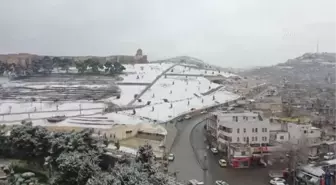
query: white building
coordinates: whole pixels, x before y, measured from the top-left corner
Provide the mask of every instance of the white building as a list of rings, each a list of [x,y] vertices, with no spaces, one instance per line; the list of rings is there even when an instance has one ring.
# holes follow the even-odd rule
[[[321,129],[312,126],[311,124],[307,123],[297,123],[285,122],[281,122],[275,123],[274,120],[271,124],[272,128],[270,133],[271,143],[276,145],[277,143],[280,147],[279,143],[289,143],[295,145],[307,146],[309,149],[307,152],[311,155],[316,155],[318,152],[319,145],[321,144]],[[286,149],[284,148],[277,148],[280,149]]]
[[[314,127],[310,124],[302,124],[292,123],[288,123],[287,125],[288,129],[289,137],[290,142],[294,144],[301,144],[298,142],[303,141],[308,143],[306,144],[312,145],[320,142],[321,140],[321,130],[318,128]]]
[[[261,116],[256,113],[250,112],[236,113],[214,112],[211,117],[211,121],[208,122],[208,128],[214,130],[211,132],[214,137],[216,137],[219,149],[225,150],[224,148],[229,144],[257,144],[255,145],[268,144],[269,142],[269,138],[270,124],[268,120],[262,120]]]

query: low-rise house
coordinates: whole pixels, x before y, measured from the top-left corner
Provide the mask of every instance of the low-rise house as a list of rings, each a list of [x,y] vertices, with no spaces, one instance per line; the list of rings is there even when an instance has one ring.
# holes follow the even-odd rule
[[[282,101],[281,97],[276,97],[270,96],[272,97],[265,97],[261,99],[254,101],[255,109],[260,110],[262,110],[274,112],[282,112],[283,104],[282,106]]]

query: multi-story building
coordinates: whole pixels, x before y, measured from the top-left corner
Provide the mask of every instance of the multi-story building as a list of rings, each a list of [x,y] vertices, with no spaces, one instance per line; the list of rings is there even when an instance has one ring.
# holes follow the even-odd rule
[[[279,121],[279,119],[277,124],[274,120],[271,122],[272,127],[270,135],[271,141],[272,144],[276,144],[287,143],[292,145],[296,145],[300,147],[309,148],[308,153],[311,155],[315,155],[318,153],[318,149],[320,146],[322,141],[321,138],[321,129],[312,126],[312,124],[304,122],[289,122]]]
[[[234,167],[249,167],[253,153],[267,152],[265,148],[269,142],[269,137],[270,125],[269,121],[263,120],[260,114],[252,112],[233,113],[219,112],[213,112],[210,117],[207,126],[209,132],[212,137],[216,138],[217,144],[218,149],[226,153],[229,159]]]

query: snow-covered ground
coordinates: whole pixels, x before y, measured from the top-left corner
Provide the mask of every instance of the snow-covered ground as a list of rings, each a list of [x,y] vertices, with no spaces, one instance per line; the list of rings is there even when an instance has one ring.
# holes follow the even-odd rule
[[[119,99],[116,98],[118,97],[112,97],[107,99],[107,101],[110,101],[118,105],[125,105],[129,103],[134,97],[134,95],[139,93],[147,86],[139,85],[120,85],[119,87],[121,91],[121,95]]]
[[[224,77],[226,77],[237,76],[237,75],[230,73],[224,72],[219,70],[209,69],[199,69],[191,67],[181,66],[177,66],[172,70],[167,73],[179,74],[194,75],[202,75],[215,76],[220,75]]]
[[[164,64],[142,64],[128,65],[124,65],[126,69],[124,72],[126,74],[120,75],[123,79],[123,82],[134,83],[150,83],[159,75],[166,69],[172,66],[174,64],[170,63],[166,64],[162,63]]]
[[[176,100],[173,102],[165,103],[162,101],[159,103],[141,108],[136,110],[136,115],[143,117],[149,118],[153,120],[156,120],[160,122],[164,122],[169,120],[173,118],[187,113],[193,109],[200,109],[208,107],[228,101],[236,99],[240,96],[237,95],[224,90],[220,90],[206,96],[195,97],[191,97],[186,99]],[[132,114],[132,111],[124,111],[130,115]],[[172,98],[172,96],[169,97]],[[189,106],[188,104],[189,101]]]
[[[15,120],[25,119],[29,118],[34,119],[42,119],[35,124],[46,124],[46,120],[42,118],[54,116],[78,116],[80,113],[79,109],[82,109],[81,113],[86,115],[95,114],[89,118],[85,117],[80,119],[70,118],[60,124],[72,126],[80,124],[83,120],[91,123],[92,117],[109,117],[98,121],[101,125],[92,124],[93,127],[106,126],[106,123],[116,124],[128,124],[145,122],[144,118],[161,122],[167,121],[175,117],[186,113],[193,109],[200,109],[228,101],[237,99],[238,95],[225,91],[225,87],[219,85],[211,82],[202,76],[183,76],[190,74],[191,75],[199,74],[202,75],[221,75],[225,77],[233,76],[231,74],[219,71],[198,69],[181,66],[176,66],[169,72],[176,74],[184,74],[181,76],[163,76],[140,98],[141,102],[135,102],[134,105],[143,105],[150,101],[150,105],[136,110],[136,114],[132,115],[132,110],[115,113],[111,113],[102,115],[101,112],[106,106],[105,104],[91,101],[53,102],[29,102],[0,100],[0,114],[26,112],[28,113],[5,115],[0,117],[1,122],[7,121],[12,123]],[[121,92],[120,98],[113,97],[103,100],[112,102],[118,105],[126,105],[133,99],[135,94],[138,94],[147,87],[144,85],[137,85],[136,83],[151,83],[159,75],[174,64],[171,63],[144,64],[126,65],[125,74],[119,75],[124,79],[120,82],[127,83],[135,83],[134,85],[119,85]],[[1,84],[11,86],[20,86],[33,88],[58,87],[69,87],[68,84],[60,84],[59,82],[33,83],[28,82],[24,83],[10,82],[2,79]],[[80,84],[71,84],[72,88],[81,87],[98,88],[106,85],[83,84],[82,80]],[[57,112],[57,110],[73,110],[77,111],[69,111]],[[211,90],[213,92],[206,95],[201,95]],[[162,100],[167,99],[168,103]],[[39,112],[40,111],[51,111],[49,112]],[[91,124],[85,124],[86,126]],[[145,120],[147,122],[151,121]]]

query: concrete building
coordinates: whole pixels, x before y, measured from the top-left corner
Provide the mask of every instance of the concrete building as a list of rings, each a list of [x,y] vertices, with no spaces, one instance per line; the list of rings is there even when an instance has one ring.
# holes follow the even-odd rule
[[[263,120],[260,114],[253,112],[230,113],[222,112],[213,112],[210,116],[207,126],[209,133],[216,143],[219,150],[225,152],[228,156],[228,158],[234,167],[239,168],[246,167],[250,167],[251,159],[255,153],[261,153],[266,152],[267,149],[265,149],[269,143],[270,128],[270,124],[268,120]]]
[[[270,143],[274,145],[281,145],[281,143],[285,143],[295,145],[299,145],[308,147],[309,149],[307,152],[311,155],[317,155],[321,144],[322,143],[321,138],[321,129],[312,126],[312,124],[305,122],[301,122],[299,121],[295,123],[294,122],[276,121],[272,120],[271,126],[270,139]]]
[[[258,110],[269,111],[273,112],[274,113],[278,112],[282,112],[283,108],[282,101],[281,97],[278,97],[273,96],[269,97],[265,97],[261,99],[256,100],[254,103],[254,108]]]
[[[251,112],[237,113],[232,113],[216,112],[211,114],[213,119],[209,122],[209,128],[217,128],[212,134],[217,137],[219,145],[217,146],[221,149],[226,145],[230,143],[247,144],[262,144],[269,143],[269,132],[270,124],[268,120],[263,120],[259,114]]]
[[[296,144],[300,144],[299,142],[303,140],[307,140],[304,142],[306,142],[310,145],[312,145],[320,142],[321,140],[321,130],[318,128],[314,127],[310,124],[302,124],[292,123],[288,123],[287,125],[288,127],[289,139],[291,143]]]

